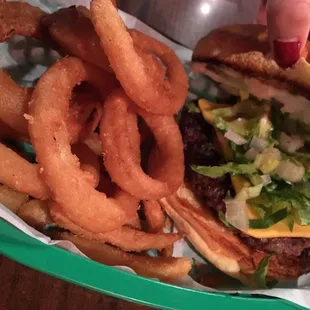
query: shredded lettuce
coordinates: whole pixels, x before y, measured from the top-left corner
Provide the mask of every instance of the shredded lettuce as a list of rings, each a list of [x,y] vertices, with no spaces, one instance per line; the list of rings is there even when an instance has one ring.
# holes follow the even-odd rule
[[[284,221],[289,228],[292,233],[294,228],[294,223],[295,223],[293,215],[290,214],[285,220],[286,221]]]
[[[219,177],[221,177],[228,173],[240,175],[240,174],[244,174],[246,175],[250,174],[257,173],[257,170],[253,164],[238,164],[231,162],[228,163],[220,166],[204,166],[192,165],[191,168],[194,171],[200,174],[205,176],[214,178]]]
[[[238,134],[243,137],[247,137],[247,132],[246,125],[241,123],[235,122],[230,122],[223,120],[225,119],[219,116],[216,116],[213,121],[213,122],[217,129],[221,131],[223,133],[225,133],[230,130]]]
[[[229,147],[231,148],[233,156],[232,160],[237,163],[240,164],[246,164],[251,162],[245,157],[246,150],[245,152],[245,147],[244,145],[240,145],[242,146],[236,144],[231,141],[229,141]]]
[[[276,101],[272,101],[271,106],[271,111],[270,115],[271,121],[274,127],[278,131],[282,131],[288,134],[293,135],[297,135],[304,139],[308,141],[310,141],[310,126],[300,121],[291,118],[289,113],[283,113],[280,109],[284,106]]]
[[[267,275],[270,261],[271,257],[275,255],[273,254],[269,255],[268,255],[263,258],[258,265],[257,269],[254,274],[254,281],[257,287],[260,288],[270,289],[274,287],[278,282],[274,279],[270,280],[267,279]]]
[[[235,198],[247,201],[249,205],[258,215],[260,219],[250,220],[250,227],[258,229],[267,228],[283,220],[292,232],[295,221],[301,225],[310,225],[310,126],[301,123],[301,122],[290,119],[288,114],[281,112],[281,106],[265,101],[259,102],[255,99],[249,98],[229,107],[222,105],[218,108],[208,110],[210,122],[223,134],[232,131],[248,141],[243,145],[238,145],[231,141],[227,141],[233,155],[228,159],[232,162],[219,166],[190,166],[195,172],[208,177],[221,177],[228,173],[232,175],[242,175],[251,181],[250,187],[241,189]],[[287,160],[305,167],[305,174],[301,182],[293,184],[284,180],[275,172],[283,160]],[[281,131],[293,135],[298,135],[309,142],[305,141],[305,146],[290,154],[279,151]],[[268,141],[268,146],[260,151],[253,164],[245,155],[251,146],[251,142],[254,137]],[[270,184],[262,184],[261,174],[268,174],[271,179]],[[224,214],[219,213],[219,217],[225,225],[229,226]],[[193,103],[192,111],[197,112],[197,106]]]
[[[226,108],[221,108],[212,110],[212,113],[217,116],[223,117],[223,118],[236,116],[237,117],[245,117],[248,119],[255,117],[256,117],[265,113],[267,109],[267,105],[264,103],[258,102],[252,99],[245,99],[247,100],[242,100],[237,103],[236,104]]]
[[[266,209],[265,207],[261,205],[257,205],[253,203],[248,205],[250,206],[250,207],[261,219],[265,217],[266,213]]]
[[[249,141],[255,136],[267,140],[269,148],[277,144],[277,140],[273,139],[271,134],[272,132],[271,124],[267,117],[257,117],[250,119],[239,118],[229,122],[222,117],[218,115],[216,115],[213,120],[213,123],[216,128],[223,133],[225,133],[230,130],[238,134],[243,137]]]
[[[297,152],[296,152],[291,154],[291,160],[292,158],[294,159],[306,167],[310,168],[310,155],[309,153]]]
[[[262,102],[258,102],[257,100],[251,99],[245,99],[247,100],[242,100],[230,108],[231,110],[231,115],[229,116],[233,116],[244,117],[248,119],[264,114],[267,110],[268,104],[266,101]]]
[[[254,174],[252,175],[248,175],[248,178],[250,181],[254,186],[259,185],[263,183],[262,177],[258,174]]]
[[[252,198],[258,197],[260,194],[263,187],[263,186],[264,185],[260,184],[252,187],[245,187],[239,192],[235,198],[237,200],[242,200],[246,201]]]
[[[286,210],[287,214],[285,222],[289,227],[291,229],[293,229],[292,219],[291,215],[293,214],[298,223],[303,226],[310,225],[310,183],[306,182],[295,185],[290,185],[282,181],[272,182],[272,188],[268,189],[268,186],[264,188],[262,192],[258,197],[248,200],[247,202],[260,217],[263,221],[276,213],[284,216],[285,215],[284,211],[277,213],[282,210]],[[263,227],[266,224],[262,224]]]
[[[188,105],[187,103],[185,107],[189,112],[194,113],[200,113],[200,111],[197,105],[193,102],[189,102]]]
[[[223,118],[227,118],[230,117],[235,116],[234,107],[233,105],[232,107],[222,108],[220,108],[212,110],[212,113],[216,116]]]
[[[310,193],[307,193],[306,195],[302,192],[304,191],[299,191],[298,187],[293,187],[291,188],[277,193],[278,195],[282,195],[282,199],[287,201],[291,204],[293,211],[293,212],[297,219],[297,221],[300,225],[305,226],[310,224],[310,198],[306,196]],[[308,184],[308,188],[310,186],[309,182]]]
[[[219,211],[218,214],[220,220],[225,226],[231,230],[235,230],[235,227],[228,222],[225,215],[222,211]]]
[[[280,209],[280,210],[274,213],[269,216],[268,217],[266,213],[265,216],[263,219],[258,219],[250,220],[249,223],[249,227],[253,229],[266,229],[287,218],[290,214],[288,210],[284,208],[285,209]]]

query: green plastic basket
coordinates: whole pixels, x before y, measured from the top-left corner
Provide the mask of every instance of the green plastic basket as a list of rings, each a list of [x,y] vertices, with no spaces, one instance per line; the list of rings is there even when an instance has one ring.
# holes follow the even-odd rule
[[[202,309],[206,308],[213,309],[221,309],[258,310],[262,309],[267,310],[283,310],[304,309],[304,308],[284,300],[269,298],[246,296],[233,296],[228,294],[203,292],[170,285],[153,280],[134,275],[114,268],[103,265],[53,246],[46,245],[30,237],[6,222],[0,219],[0,253],[22,264],[58,278],[99,292],[130,301],[162,309]]]

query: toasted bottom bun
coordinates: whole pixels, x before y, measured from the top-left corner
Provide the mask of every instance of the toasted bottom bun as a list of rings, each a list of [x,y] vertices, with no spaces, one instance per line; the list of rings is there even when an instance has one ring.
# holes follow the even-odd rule
[[[216,267],[225,273],[233,277],[238,279],[247,285],[254,286],[253,275],[256,270],[259,263],[268,253],[259,250],[251,249],[236,235],[222,224],[213,214],[208,208],[202,208],[202,204],[197,200],[189,189],[184,186],[174,195],[160,200],[160,204],[167,213],[174,221],[180,230],[185,233],[186,237],[201,254],[205,258]],[[273,256],[270,260],[268,271],[269,276],[281,281],[291,279],[295,279],[303,273],[298,259],[294,260],[281,260],[277,256]]]

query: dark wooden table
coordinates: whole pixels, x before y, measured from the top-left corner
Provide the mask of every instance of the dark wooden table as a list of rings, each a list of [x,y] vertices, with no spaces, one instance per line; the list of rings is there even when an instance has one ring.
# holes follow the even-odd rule
[[[211,29],[224,24],[233,23],[250,23],[254,21],[257,13],[260,0],[118,0],[119,8],[137,17],[144,22],[175,41],[192,48],[200,37],[204,36]],[[51,277],[30,269],[1,256],[0,257],[0,310],[70,310],[75,309],[82,310],[115,309],[138,310],[147,308],[119,300],[90,291]]]
[[[16,263],[0,255],[0,309],[3,310],[85,310],[108,310],[112,309],[119,310],[123,309],[134,310],[142,310],[148,308],[126,302],[85,289],[51,277]]]

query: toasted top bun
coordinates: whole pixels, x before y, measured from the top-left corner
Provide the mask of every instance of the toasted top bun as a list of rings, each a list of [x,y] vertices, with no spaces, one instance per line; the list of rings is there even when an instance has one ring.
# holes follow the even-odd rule
[[[184,185],[172,196],[160,200],[160,204],[167,213],[174,221],[179,228],[193,245],[206,259],[223,272],[239,280],[248,285],[254,286],[253,278],[253,274],[256,270],[261,259],[269,254],[263,251],[252,249],[245,245],[240,238],[222,224],[213,214],[211,210],[207,208],[203,208],[201,203],[196,199],[191,191]],[[270,260],[268,271],[269,276],[281,281],[291,279],[295,279],[304,273],[298,261],[294,260],[288,260],[284,263],[279,261],[277,256],[273,256]]]
[[[309,97],[310,79],[310,53],[308,56],[308,47],[310,48],[309,40],[299,61],[292,67],[288,69],[280,68],[272,58],[268,40],[268,34],[267,27],[263,25],[255,25],[230,25],[216,29],[200,40],[194,50],[192,58],[193,62],[201,62],[216,65],[226,65],[246,75],[253,76],[267,80],[267,83],[274,84],[273,86],[287,89],[291,92],[297,92]],[[274,83],[269,83],[274,80],[281,81],[281,85]]]

